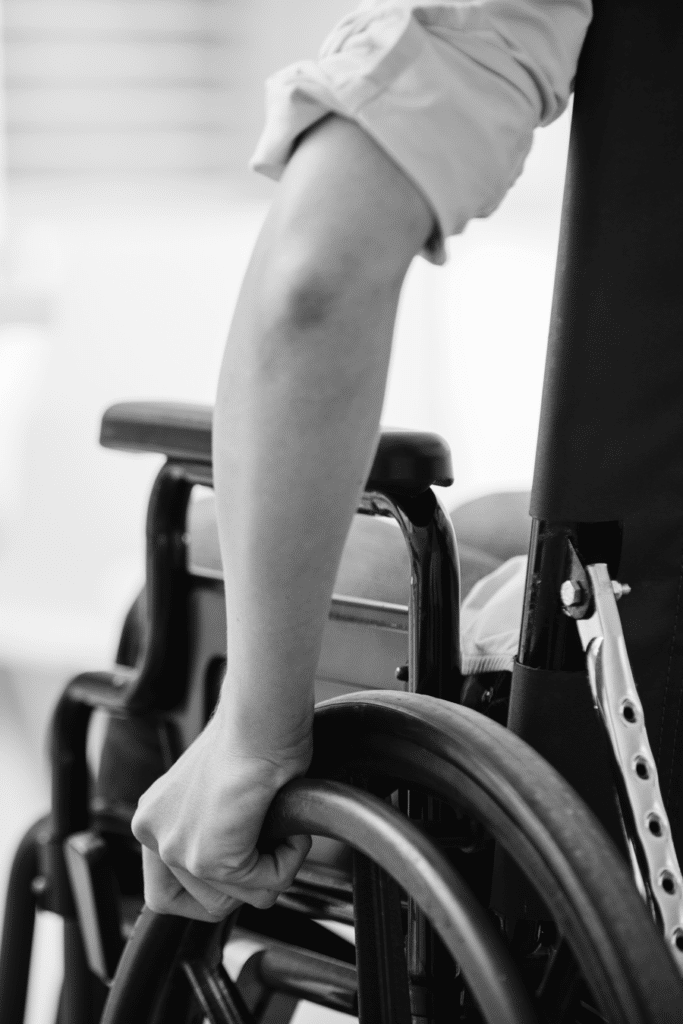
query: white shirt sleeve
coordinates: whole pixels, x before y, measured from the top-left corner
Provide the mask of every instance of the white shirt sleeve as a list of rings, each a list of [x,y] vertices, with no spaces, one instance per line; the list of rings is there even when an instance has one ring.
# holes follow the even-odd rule
[[[591,0],[451,0],[421,3],[410,0],[367,0],[339,23],[324,42],[317,60],[296,63],[271,76],[266,83],[266,124],[249,165],[272,178],[279,179],[300,134],[331,111],[356,122],[380,145],[422,192],[434,212],[437,229],[423,255],[437,264],[445,261],[444,237],[461,232],[472,217],[486,217],[495,209],[520,174],[537,126],[549,124],[563,112],[569,99],[581,46],[592,15]]]

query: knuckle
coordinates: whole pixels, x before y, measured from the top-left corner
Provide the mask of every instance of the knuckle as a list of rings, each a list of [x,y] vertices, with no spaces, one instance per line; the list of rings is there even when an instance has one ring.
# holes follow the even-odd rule
[[[147,820],[143,810],[138,807],[131,821],[131,830],[136,839],[141,843],[145,845],[149,845],[149,840],[151,837],[151,833],[149,829]]]
[[[194,877],[200,879],[205,879],[208,874],[208,864],[206,858],[202,856],[200,852],[195,850],[189,852],[184,858],[183,867]]]
[[[157,853],[160,859],[167,865],[171,858],[172,846],[167,837],[160,840],[157,849]]]
[[[229,865],[224,864],[215,853],[215,843],[197,842],[184,850],[182,866],[192,875],[196,878],[209,883],[221,885],[229,882],[232,874],[234,874]]]
[[[175,867],[182,866],[179,862],[177,856],[177,852],[174,841],[171,837],[167,837],[159,843],[158,850],[158,855],[162,862],[169,867]]]
[[[209,901],[206,905],[207,912],[217,920],[222,920],[233,908],[235,904],[235,897],[227,894],[220,894]]]

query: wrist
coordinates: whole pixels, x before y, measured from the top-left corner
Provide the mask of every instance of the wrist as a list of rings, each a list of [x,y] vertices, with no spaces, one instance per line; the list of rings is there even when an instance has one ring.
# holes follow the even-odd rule
[[[283,782],[307,770],[312,756],[312,733],[313,711],[312,703],[309,712],[294,718],[279,713],[280,709],[269,709],[262,706],[256,707],[252,700],[244,706],[224,689],[210,723],[214,740],[237,757],[270,765],[288,776]]]

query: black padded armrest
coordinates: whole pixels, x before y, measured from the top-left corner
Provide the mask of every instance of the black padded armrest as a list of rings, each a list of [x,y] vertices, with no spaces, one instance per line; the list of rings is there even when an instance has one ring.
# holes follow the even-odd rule
[[[211,467],[212,455],[211,448],[212,406],[154,401],[141,401],[116,404],[105,412],[101,425],[100,442],[104,447],[135,452],[160,453],[170,458],[200,463]]]
[[[211,442],[212,406],[149,401],[117,404],[106,411],[103,418],[100,439],[102,445],[109,448],[139,452],[155,452],[183,461],[211,466]],[[432,485],[449,486],[453,481],[450,451],[446,441],[437,434],[398,430],[383,430],[366,488],[370,490],[384,490],[412,494],[420,493]]]
[[[450,486],[453,482],[453,474],[450,449],[446,441],[440,435],[424,432],[382,429],[375,457],[365,486],[368,491],[376,490],[408,494],[419,494],[433,486]]]

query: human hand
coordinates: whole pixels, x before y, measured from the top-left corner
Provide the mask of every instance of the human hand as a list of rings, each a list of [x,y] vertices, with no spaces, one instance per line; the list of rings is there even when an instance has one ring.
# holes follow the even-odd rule
[[[270,907],[292,881],[312,844],[309,836],[292,836],[267,853],[255,848],[263,821],[276,792],[289,780],[305,773],[310,759],[310,749],[268,758],[240,749],[225,721],[218,712],[175,764],[142,795],[132,822],[133,833],[143,845],[145,903],[154,911],[209,921],[221,920],[241,901],[260,908]]]

